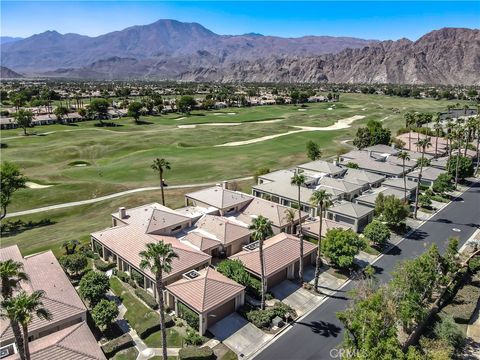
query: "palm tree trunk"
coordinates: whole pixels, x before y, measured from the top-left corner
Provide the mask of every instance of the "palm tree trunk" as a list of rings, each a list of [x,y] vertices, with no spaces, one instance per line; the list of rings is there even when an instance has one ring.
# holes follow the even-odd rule
[[[25,354],[25,347],[24,343],[25,343],[19,323],[16,321],[10,320],[10,324],[12,328],[13,334],[14,332],[15,342],[16,346],[21,360],[25,360],[26,359]],[[28,343],[28,338],[27,341]]]
[[[409,151],[411,151],[411,130],[409,127],[409,138],[408,136],[409,144]]]
[[[160,315],[160,327],[162,338],[162,349],[163,359],[167,359],[167,340],[165,322],[165,306],[163,296],[163,275],[161,270],[159,270],[156,275],[156,284],[157,290],[158,300]]]
[[[439,135],[437,131],[437,135],[435,143],[435,159],[438,155],[437,151],[438,147],[438,135]]]
[[[263,239],[259,239],[259,254],[260,258],[261,276],[261,310],[265,310],[265,288],[266,290],[265,281],[265,273],[264,264],[263,243]]]
[[[407,202],[407,193],[406,178],[406,174],[405,170],[406,172],[405,165],[405,159],[403,159],[403,172],[404,188],[404,200],[406,204]]]
[[[458,185],[458,181],[459,169],[460,159],[461,155],[460,154],[460,150],[458,150],[457,155],[456,163],[455,176],[455,187],[456,189]]]
[[[28,339],[29,335],[28,330],[28,325],[24,324],[22,324],[24,345],[24,352],[25,360],[30,360],[31,357],[30,356],[29,341]]]
[[[417,214],[419,197],[419,193],[421,182],[423,168],[424,152],[424,148],[422,151],[421,163],[420,166],[420,170],[418,178],[418,185],[416,191],[415,205],[414,212],[414,218],[417,219]]]
[[[321,205],[319,208],[319,227],[318,240],[318,244],[317,255],[315,272],[314,285],[314,290],[318,292],[318,285],[320,272],[320,268],[322,264],[321,255],[321,248],[322,228],[323,212],[323,208]]]
[[[476,149],[477,147],[477,152],[476,169],[475,174],[477,174],[479,169],[480,159],[480,128],[478,128],[477,131],[476,135],[477,137],[477,144]]]
[[[165,205],[164,193],[163,178],[163,172],[161,169],[159,172],[160,180],[161,196],[162,201],[162,205],[166,206]]]
[[[300,249],[299,270],[299,284],[303,283],[303,238],[301,222],[301,199],[300,194],[301,188],[300,190],[300,185],[298,185],[298,206],[299,220],[299,224],[298,233],[300,241]]]

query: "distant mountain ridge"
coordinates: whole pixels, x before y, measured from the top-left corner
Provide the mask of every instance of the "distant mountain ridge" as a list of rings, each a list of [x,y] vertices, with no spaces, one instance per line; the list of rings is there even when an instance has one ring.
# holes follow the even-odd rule
[[[1,36],[0,36],[0,45],[2,45],[8,43],[12,43],[24,39],[20,37]]]
[[[297,38],[284,38],[251,33],[240,35],[219,35],[196,23],[184,23],[173,20],[160,20],[152,24],[137,26],[95,37],[72,34],[62,35],[55,31],[49,31],[12,43],[4,44],[1,49],[1,64],[22,73],[56,77],[99,79],[134,79],[206,81],[245,81],[300,82],[403,83],[480,84],[480,30],[446,28],[430,32],[415,42],[405,39],[389,41],[366,40],[346,37],[308,36]]]

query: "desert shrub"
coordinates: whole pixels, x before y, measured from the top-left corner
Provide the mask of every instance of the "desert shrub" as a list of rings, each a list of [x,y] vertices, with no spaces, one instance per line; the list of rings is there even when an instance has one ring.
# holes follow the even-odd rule
[[[142,289],[138,288],[134,290],[135,294],[136,295],[142,300],[151,308],[155,310],[158,309],[158,304],[155,298],[146,291]]]
[[[461,349],[465,344],[466,339],[464,334],[460,328],[459,328],[451,316],[442,317],[441,320],[435,324],[434,331],[435,335],[440,339],[443,340],[456,349]]]
[[[269,328],[272,318],[272,312],[269,310],[250,310],[245,313],[245,315],[248,321],[249,321],[257,327],[260,328]]]
[[[94,265],[96,269],[100,271],[105,272],[116,267],[116,264],[114,263],[108,263],[100,259],[96,259],[95,261],[94,259]]]
[[[144,285],[144,277],[141,273],[136,270],[132,268],[130,272],[131,274],[131,278],[135,281],[138,286],[143,287]]]
[[[178,312],[179,312],[178,316],[186,321],[189,326],[194,329],[198,329],[199,327],[199,315],[195,312],[186,306],[182,303],[178,302]]]
[[[212,349],[208,347],[197,348],[193,347],[188,347],[180,349],[179,354],[179,360],[210,360],[214,359],[214,354]]]
[[[190,345],[200,345],[203,343],[203,339],[201,335],[196,331],[192,329],[188,329],[185,338],[185,342]]]
[[[120,351],[128,348],[134,346],[134,343],[131,337],[127,332],[119,337],[110,341],[101,347],[106,356],[109,358],[113,356],[118,352]]]

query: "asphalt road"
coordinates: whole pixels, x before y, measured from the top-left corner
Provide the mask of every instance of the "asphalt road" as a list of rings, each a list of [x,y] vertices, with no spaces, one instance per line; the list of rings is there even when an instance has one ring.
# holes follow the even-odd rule
[[[355,287],[356,282],[352,281],[327,299],[327,300],[311,313],[292,326],[254,358],[258,360],[321,360],[340,359],[337,349],[344,338],[342,325],[336,316],[336,312],[344,310],[348,304],[348,291]],[[480,182],[474,184],[466,192],[434,216],[389,252],[379,259],[374,265],[377,271],[378,278],[382,281],[389,281],[390,273],[398,262],[404,259],[410,259],[421,255],[430,244],[436,243],[442,253],[445,250],[449,236],[459,236],[460,246],[480,227]]]

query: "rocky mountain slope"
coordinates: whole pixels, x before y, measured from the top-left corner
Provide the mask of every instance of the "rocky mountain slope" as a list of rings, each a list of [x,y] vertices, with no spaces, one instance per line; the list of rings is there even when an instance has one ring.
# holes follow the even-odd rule
[[[63,35],[51,31],[2,46],[2,65],[27,73],[56,77],[99,79],[133,79],[203,81],[294,82],[379,83],[475,84],[480,86],[480,30],[455,28],[446,28],[430,32],[414,42],[407,39],[380,42],[349,38],[324,37],[280,38],[251,33],[237,36],[218,35],[195,23],[182,23],[171,20],[161,20],[150,25],[133,27],[93,38],[74,34]]]
[[[21,78],[24,77],[20,74],[6,67],[2,66],[0,66],[0,78],[3,79],[12,79]]]

